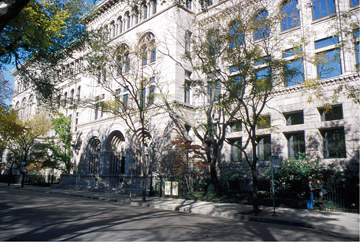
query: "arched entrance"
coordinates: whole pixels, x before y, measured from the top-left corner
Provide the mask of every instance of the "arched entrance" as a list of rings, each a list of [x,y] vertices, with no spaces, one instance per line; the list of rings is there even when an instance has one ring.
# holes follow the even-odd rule
[[[106,172],[110,175],[117,175],[124,174],[125,172],[125,159],[126,155],[124,147],[124,144],[125,140],[123,134],[119,131],[113,131],[109,136],[107,140],[105,150],[106,148],[106,154],[108,157],[108,172]]]
[[[101,162],[100,155],[101,143],[99,139],[96,137],[94,137],[90,139],[87,149],[87,159],[88,163],[87,170],[87,174],[99,174],[100,168],[100,160]]]

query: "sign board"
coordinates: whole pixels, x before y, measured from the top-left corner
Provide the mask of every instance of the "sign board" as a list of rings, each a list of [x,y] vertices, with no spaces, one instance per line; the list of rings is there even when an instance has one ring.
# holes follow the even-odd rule
[[[164,190],[165,195],[171,195],[171,181],[165,181],[165,192]]]
[[[172,184],[172,196],[178,196],[178,182],[173,181]]]
[[[271,156],[272,168],[277,169],[281,168],[280,167],[280,159],[278,155],[273,155]]]
[[[172,196],[178,196],[178,182],[172,181],[165,181],[165,192],[164,190],[165,195]]]

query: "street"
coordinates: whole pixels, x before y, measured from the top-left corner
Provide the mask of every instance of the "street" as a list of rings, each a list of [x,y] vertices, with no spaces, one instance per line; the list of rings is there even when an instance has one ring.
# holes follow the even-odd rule
[[[134,207],[105,201],[53,194],[0,187],[0,240],[76,240],[99,241],[110,241],[123,240],[127,241],[142,240],[163,241],[186,240],[194,240],[199,241],[210,240],[225,241],[223,240],[242,241],[254,240],[259,241],[300,241],[328,241],[351,240],[328,232],[322,232],[310,229],[274,224],[254,222],[246,222],[180,212],[156,210],[148,208]]]

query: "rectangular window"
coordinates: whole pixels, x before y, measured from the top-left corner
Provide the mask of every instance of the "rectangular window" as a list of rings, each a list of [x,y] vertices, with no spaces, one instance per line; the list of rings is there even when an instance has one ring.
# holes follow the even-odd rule
[[[286,134],[286,136],[288,143],[288,158],[298,158],[299,153],[304,153],[305,151],[305,142],[304,131],[301,132],[291,133]]]
[[[116,61],[117,63],[117,76],[120,76],[122,74],[123,66],[122,60],[121,56],[118,56]]]
[[[292,49],[285,50],[283,53],[283,58],[288,58],[289,60],[285,66],[285,76],[286,86],[291,86],[300,84],[304,82],[304,71],[303,60],[301,59],[296,59],[296,54],[298,54],[302,52],[302,48],[295,48],[297,49],[292,48]]]
[[[185,80],[184,85],[184,102],[188,104],[190,104],[190,82],[189,80]]]
[[[146,89],[147,88],[143,87],[141,92],[141,96],[140,105],[142,107],[144,107],[146,103]]]
[[[221,93],[221,84],[219,80],[216,81],[208,82],[208,99],[210,102],[213,101],[218,101],[220,97]]]
[[[346,158],[345,138],[345,134],[344,129],[342,126],[341,128],[329,129],[321,130],[321,132],[323,139],[323,144],[324,158]]]
[[[356,63],[356,70],[359,71],[360,69],[360,38],[359,40],[360,34],[360,29],[355,29],[353,35],[353,36],[355,40],[355,47]],[[357,3],[359,4],[359,0]]]
[[[257,121],[257,129],[261,129],[270,128],[271,126],[271,122],[270,115],[262,115],[261,117],[260,115]]]
[[[327,16],[335,13],[335,0],[313,0],[313,20],[316,20]]]
[[[186,8],[191,10],[192,6],[192,0],[186,0]]]
[[[343,112],[342,105],[334,105],[336,106],[331,106],[331,108],[322,108],[324,107],[318,108],[318,109],[321,116],[321,121],[325,121],[338,120],[343,119]]]
[[[350,0],[351,4],[351,7],[358,6],[359,4],[359,0]]]
[[[147,57],[147,52],[145,48],[142,53],[142,64],[143,66],[147,65],[147,59],[148,55]]]
[[[186,31],[185,34],[185,54],[189,54],[191,49],[190,50],[191,46],[191,34],[193,34],[189,31]]]
[[[234,122],[230,124],[230,128],[231,132],[238,132],[242,130],[242,123],[240,122]]]
[[[156,61],[156,48],[153,48],[151,52],[151,63]]]
[[[315,42],[315,49],[323,48],[324,47],[334,45],[338,43],[339,41],[338,37],[336,35],[335,37],[331,37],[323,39],[316,41]]]
[[[125,73],[128,73],[130,70],[130,61],[129,54],[125,54]]]
[[[271,160],[271,136],[269,135],[263,135],[265,136],[261,136],[257,137],[257,154],[258,158],[260,161]]]
[[[298,111],[296,112],[288,113],[284,114],[285,120],[286,118],[286,125],[289,126],[293,125],[304,124],[304,118],[303,111]]]
[[[155,86],[150,86],[149,91],[149,98],[148,96],[149,100],[149,104],[153,104],[154,103],[155,93]]]
[[[231,162],[241,162],[242,160],[242,152],[240,148],[242,144],[242,139],[240,138],[238,139],[230,140],[231,148]]]

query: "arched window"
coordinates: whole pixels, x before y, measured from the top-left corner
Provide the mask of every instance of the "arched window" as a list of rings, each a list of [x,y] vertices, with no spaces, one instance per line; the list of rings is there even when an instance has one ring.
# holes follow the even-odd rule
[[[141,52],[142,64],[143,66],[148,64],[148,59],[150,56],[150,61],[151,63],[156,61],[156,51],[155,38],[153,34],[151,33],[146,33],[142,38],[140,42],[141,46]]]
[[[66,107],[67,103],[67,92],[64,93],[63,106]]]
[[[152,13],[153,15],[156,14],[157,10],[157,1],[156,0],[152,0],[151,2],[152,8]]]
[[[131,25],[131,20],[130,13],[128,12],[125,13],[126,23],[127,29],[130,29]]]
[[[129,51],[129,49],[127,45],[125,44],[123,44],[119,46],[116,51],[116,70],[117,76],[120,76],[123,72],[125,67],[125,73],[129,72],[130,68]]]
[[[148,14],[147,16],[148,12],[147,14],[148,9],[146,4],[144,4],[143,3],[142,8],[143,13],[142,13],[144,21],[146,19],[147,19]]]
[[[115,23],[113,20],[110,25],[110,32],[111,38],[114,38],[116,35],[116,28]]]
[[[335,13],[335,0],[312,0],[313,6],[313,20],[316,20],[327,16]]]
[[[117,32],[118,30],[117,34],[119,34],[123,32],[123,23],[121,15],[119,18],[118,16],[117,23]]]
[[[290,0],[285,2],[284,3],[281,10],[282,19],[281,30],[283,31],[299,26],[300,22],[300,18],[299,11],[297,8],[298,1],[294,0]]]
[[[74,89],[71,90],[70,99],[70,105],[72,105],[74,101]]]
[[[135,6],[134,9],[134,16],[135,22],[134,20],[135,24],[137,24],[139,23],[139,13],[138,6]]]
[[[255,27],[254,36],[254,40],[258,40],[269,36],[270,34],[270,30],[269,25],[267,22],[268,13],[266,10],[262,10],[257,16],[254,22]]]
[[[81,86],[79,86],[77,90],[77,102],[81,101],[80,100],[81,94]]]

